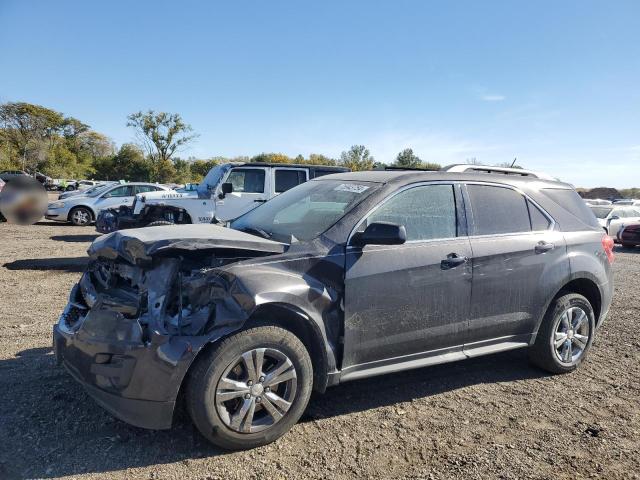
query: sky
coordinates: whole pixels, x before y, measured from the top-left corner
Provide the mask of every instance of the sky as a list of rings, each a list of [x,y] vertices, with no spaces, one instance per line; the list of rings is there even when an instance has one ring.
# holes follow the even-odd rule
[[[523,167],[547,172],[577,186],[640,187],[640,3],[636,1],[401,1],[202,1],[26,1],[0,0],[0,102],[24,101],[43,105],[77,118],[120,144],[135,141],[134,132],[125,125],[128,113],[151,109],[179,113],[200,136],[181,156],[202,158],[280,152],[290,155],[320,153],[335,157],[355,143],[366,145],[377,160],[391,163],[401,149],[410,148],[424,160],[443,164],[462,163],[471,158],[488,165],[516,160]]]

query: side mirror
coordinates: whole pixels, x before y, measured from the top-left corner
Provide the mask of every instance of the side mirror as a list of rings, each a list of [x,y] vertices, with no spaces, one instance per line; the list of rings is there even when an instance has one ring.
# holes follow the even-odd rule
[[[226,195],[232,193],[233,191],[233,187],[232,183],[231,183],[225,182],[227,183],[222,183],[221,188],[221,192],[219,196],[220,200],[221,199],[225,198]]]
[[[352,238],[352,243],[359,246],[363,246],[368,244],[377,245],[395,245],[404,244],[406,241],[406,230],[404,226],[385,222],[378,222],[368,225],[363,232],[356,233]]]

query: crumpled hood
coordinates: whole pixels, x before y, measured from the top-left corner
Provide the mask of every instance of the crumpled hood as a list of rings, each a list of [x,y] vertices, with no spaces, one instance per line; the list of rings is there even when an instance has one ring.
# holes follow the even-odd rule
[[[191,251],[209,249],[234,249],[276,254],[284,252],[286,248],[284,244],[221,226],[208,224],[198,224],[194,225],[170,225],[117,231],[100,237],[94,241],[87,251],[92,258],[102,257],[112,259],[120,257],[134,264],[149,262],[155,254],[172,249]]]

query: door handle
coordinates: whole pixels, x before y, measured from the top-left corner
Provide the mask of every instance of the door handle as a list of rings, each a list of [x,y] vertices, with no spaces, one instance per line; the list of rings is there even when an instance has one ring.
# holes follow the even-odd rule
[[[267,201],[268,200],[262,199],[255,199],[254,202],[261,203],[263,203]]]
[[[549,243],[544,241],[540,241],[535,247],[535,252],[541,254],[539,253],[544,253],[552,250],[556,247],[553,243]]]
[[[456,267],[465,263],[469,260],[467,256],[461,256],[455,253],[449,253],[445,259],[441,260],[441,269],[451,269]]]

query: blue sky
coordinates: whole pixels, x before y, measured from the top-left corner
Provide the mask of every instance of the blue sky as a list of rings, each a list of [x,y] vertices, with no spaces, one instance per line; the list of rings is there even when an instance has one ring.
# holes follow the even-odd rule
[[[133,132],[126,127],[126,115],[138,110],[154,109],[180,113],[200,135],[197,142],[180,156],[248,155],[272,151],[290,154],[323,153],[336,156],[353,144],[365,144],[378,160],[392,162],[398,151],[409,146],[425,160],[447,164],[473,157],[490,164],[514,159],[527,168],[544,170],[578,186],[640,187],[640,2],[636,1],[474,1],[436,2],[422,1],[222,2],[62,1],[48,2],[0,0],[0,101],[26,101],[48,106],[84,121],[119,144],[134,140]]]

